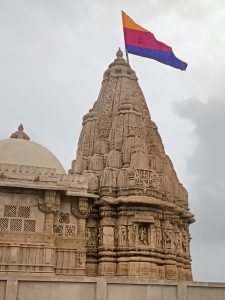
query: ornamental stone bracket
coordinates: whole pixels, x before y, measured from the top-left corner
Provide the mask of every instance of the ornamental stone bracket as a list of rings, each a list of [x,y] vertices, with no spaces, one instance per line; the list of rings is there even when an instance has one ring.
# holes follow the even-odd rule
[[[77,202],[72,202],[71,205],[71,210],[73,215],[78,218],[78,236],[85,237],[86,237],[86,220],[89,215],[91,210],[91,206],[88,200],[88,198],[84,197],[79,197],[79,201]]]
[[[59,195],[57,195],[56,191],[45,190],[45,197],[43,198],[39,198],[39,202],[38,204],[39,210],[45,213],[51,213],[55,214],[59,212],[60,206],[60,199]]]
[[[88,198],[84,197],[79,197],[79,201],[77,202],[72,202],[71,205],[72,205],[71,210],[74,216],[80,219],[86,219],[89,215],[92,207],[91,204],[89,204]]]

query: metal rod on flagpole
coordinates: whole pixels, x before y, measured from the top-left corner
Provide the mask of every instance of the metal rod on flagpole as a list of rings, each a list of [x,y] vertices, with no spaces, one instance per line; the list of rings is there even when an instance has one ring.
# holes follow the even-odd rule
[[[125,47],[126,57],[127,62],[129,65],[129,59],[127,49]]]

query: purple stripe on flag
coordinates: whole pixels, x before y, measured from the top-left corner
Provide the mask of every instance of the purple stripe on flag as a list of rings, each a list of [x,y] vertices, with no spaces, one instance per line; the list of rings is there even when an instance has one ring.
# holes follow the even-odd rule
[[[126,45],[126,48],[128,52],[129,53],[157,60],[158,61],[165,64],[181,70],[186,70],[188,64],[180,60],[176,57],[172,51],[170,52],[163,52],[165,51],[151,49],[140,47],[130,45]]]

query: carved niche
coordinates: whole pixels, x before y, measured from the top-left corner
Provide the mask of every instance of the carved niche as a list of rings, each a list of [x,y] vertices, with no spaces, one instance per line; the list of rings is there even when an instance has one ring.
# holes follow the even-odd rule
[[[150,224],[148,223],[135,223],[133,227],[134,231],[134,241],[136,245],[141,246],[145,246],[149,245],[150,241]]]

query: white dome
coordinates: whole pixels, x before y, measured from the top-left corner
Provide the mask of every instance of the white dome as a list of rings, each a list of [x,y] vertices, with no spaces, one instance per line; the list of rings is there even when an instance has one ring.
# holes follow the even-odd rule
[[[44,147],[36,143],[29,140],[22,139],[16,138],[12,138],[8,139],[0,140],[0,163],[9,164],[21,165],[38,167],[55,168],[57,174],[65,174],[65,170],[54,154]]]

